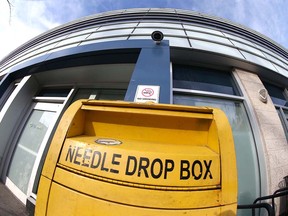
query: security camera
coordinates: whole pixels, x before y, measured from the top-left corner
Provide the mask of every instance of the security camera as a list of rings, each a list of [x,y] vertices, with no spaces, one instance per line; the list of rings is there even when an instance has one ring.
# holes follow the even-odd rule
[[[157,43],[155,44],[161,44],[159,43],[163,40],[164,36],[162,32],[160,31],[155,31],[151,34],[151,38]]]

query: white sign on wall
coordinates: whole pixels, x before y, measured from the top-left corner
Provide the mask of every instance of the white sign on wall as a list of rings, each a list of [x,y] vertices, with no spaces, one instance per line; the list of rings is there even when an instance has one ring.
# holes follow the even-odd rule
[[[136,93],[134,100],[134,102],[151,102],[158,103],[159,101],[160,86],[146,85],[138,85]]]

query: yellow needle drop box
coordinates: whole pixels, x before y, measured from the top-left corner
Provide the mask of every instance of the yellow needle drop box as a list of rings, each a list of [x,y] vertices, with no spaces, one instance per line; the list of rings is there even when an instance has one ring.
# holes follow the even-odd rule
[[[96,215],[135,215],[139,216],[150,215],[156,216],[163,215],[236,215],[237,205],[237,175],[235,154],[232,133],[229,123],[225,115],[221,110],[204,107],[194,107],[158,104],[140,104],[136,103],[80,100],[72,104],[63,115],[50,146],[41,176],[36,203],[36,215]]]

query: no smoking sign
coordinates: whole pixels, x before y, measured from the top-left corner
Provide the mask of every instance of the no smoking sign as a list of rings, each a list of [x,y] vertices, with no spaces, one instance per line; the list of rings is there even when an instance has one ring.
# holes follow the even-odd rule
[[[152,97],[154,94],[154,90],[151,88],[144,88],[142,91],[142,96],[147,97]]]
[[[134,102],[153,102],[158,103],[159,101],[160,86],[154,86],[138,85],[136,93],[134,100]]]

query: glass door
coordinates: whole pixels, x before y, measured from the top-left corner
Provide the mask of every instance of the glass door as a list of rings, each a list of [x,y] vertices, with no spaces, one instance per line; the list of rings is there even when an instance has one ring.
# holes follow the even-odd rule
[[[62,104],[38,102],[33,104],[33,107],[29,115],[17,141],[13,157],[12,158],[7,176],[6,183],[7,187],[24,203],[26,203],[27,196],[31,194],[37,170],[42,154],[44,150],[50,134],[57,118],[57,111],[61,110]]]

